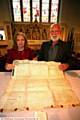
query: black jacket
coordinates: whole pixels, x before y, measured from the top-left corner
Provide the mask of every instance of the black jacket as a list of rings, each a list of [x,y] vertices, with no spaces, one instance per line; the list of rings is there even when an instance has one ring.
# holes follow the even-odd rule
[[[65,63],[69,64],[70,67],[68,68],[72,69],[76,69],[76,67],[77,63],[75,62],[77,62],[75,58],[72,57],[72,54],[67,43],[68,42],[65,42],[59,39],[57,44],[55,45],[59,46],[57,48],[57,53],[56,57],[54,61],[58,62]],[[48,59],[48,55],[50,54],[48,54],[51,44],[52,46],[52,40],[51,40],[47,42],[43,42],[43,45],[42,43],[41,48],[38,55],[38,60],[41,61],[50,61]]]

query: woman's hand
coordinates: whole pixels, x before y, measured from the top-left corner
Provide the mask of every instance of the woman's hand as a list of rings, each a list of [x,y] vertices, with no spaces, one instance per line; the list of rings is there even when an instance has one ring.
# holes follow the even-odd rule
[[[32,59],[37,61],[38,59],[39,58],[35,57]]]
[[[70,64],[60,64],[59,67],[60,70],[64,71],[68,69],[69,65]]]
[[[14,64],[10,64],[6,63],[5,68],[7,70],[13,70],[15,66]]]

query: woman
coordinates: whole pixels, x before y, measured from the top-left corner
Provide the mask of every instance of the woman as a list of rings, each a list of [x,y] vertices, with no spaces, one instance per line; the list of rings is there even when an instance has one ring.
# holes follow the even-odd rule
[[[23,32],[19,32],[15,35],[14,39],[13,48],[8,50],[7,58],[5,68],[7,70],[12,70],[14,67],[13,61],[16,60],[22,60],[26,59],[31,60],[35,58],[36,57],[32,49],[28,48],[28,46],[25,34]]]

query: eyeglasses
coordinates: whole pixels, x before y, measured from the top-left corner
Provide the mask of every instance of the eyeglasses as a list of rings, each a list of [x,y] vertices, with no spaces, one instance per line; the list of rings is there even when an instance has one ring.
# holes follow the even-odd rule
[[[55,34],[60,34],[62,32],[59,30],[51,30],[50,33]]]

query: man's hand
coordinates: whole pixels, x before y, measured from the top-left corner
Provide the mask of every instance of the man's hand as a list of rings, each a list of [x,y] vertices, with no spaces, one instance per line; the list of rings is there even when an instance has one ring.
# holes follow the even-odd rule
[[[69,64],[60,64],[59,66],[59,70],[60,69],[63,71],[67,70],[69,66]]]

